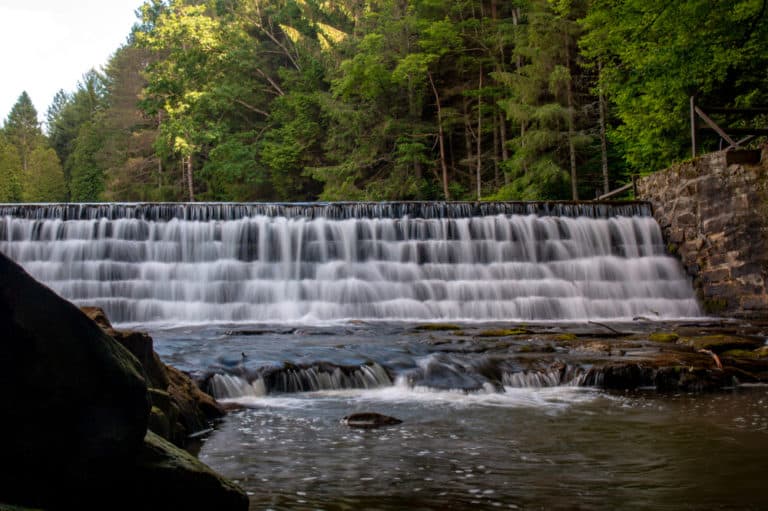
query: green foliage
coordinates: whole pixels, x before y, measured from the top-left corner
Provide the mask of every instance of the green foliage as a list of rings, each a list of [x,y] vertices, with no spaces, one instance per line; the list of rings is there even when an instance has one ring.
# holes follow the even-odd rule
[[[28,170],[22,174],[22,192],[21,197],[24,202],[61,202],[66,200],[67,190],[63,170],[58,158],[54,149],[38,146],[31,151],[29,158]]]
[[[483,199],[523,200],[591,197],[606,179],[620,185],[630,173],[652,171],[688,154],[688,95],[696,93],[701,104],[744,107],[768,103],[768,27],[765,1],[739,0],[733,2],[641,0],[464,0],[460,2],[429,0],[296,1],[147,0],[127,44],[117,50],[102,72],[89,71],[73,92],[59,91],[47,113],[47,143],[28,95],[20,96],[3,129],[5,140],[0,146],[0,200],[39,200],[60,196],[61,184],[47,148],[57,153],[71,200],[384,200]],[[607,148],[602,147],[601,118],[607,128]],[[704,147],[715,148],[716,138],[704,140]],[[603,177],[602,161],[610,164]]]
[[[102,200],[105,178],[103,168],[97,157],[103,144],[103,138],[100,132],[93,123],[89,122],[81,127],[68,162],[72,170],[70,186],[70,192],[71,200],[77,202],[96,202]]]
[[[0,131],[0,202],[19,202],[22,194],[20,178],[22,169],[21,159],[16,148],[6,140],[6,138]]]
[[[42,142],[42,132],[40,128],[36,110],[25,90],[19,97],[17,101],[12,108],[5,122],[4,131],[10,144],[16,148],[20,157],[23,171],[27,169],[30,155],[35,147]]]
[[[611,137],[623,149],[627,163],[634,169],[643,173],[655,171],[689,155],[689,96],[697,95],[700,103],[718,106],[747,106],[766,103],[768,99],[766,88],[768,56],[764,50],[768,45],[768,28],[766,6],[762,0],[739,0],[731,2],[713,2],[706,0],[687,0],[679,3],[660,0],[626,0],[619,2],[603,0],[595,2],[583,22],[586,33],[581,43],[586,56],[602,64],[601,83],[611,98],[619,124],[612,130]]]

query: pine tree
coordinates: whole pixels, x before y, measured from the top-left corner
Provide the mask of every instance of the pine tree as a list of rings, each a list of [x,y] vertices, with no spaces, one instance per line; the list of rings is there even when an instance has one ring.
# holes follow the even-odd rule
[[[42,137],[42,133],[38,119],[36,110],[28,94],[25,90],[19,97],[6,119],[4,129],[8,140],[18,151],[22,166],[22,172],[28,169],[30,155],[35,146],[41,142]]]
[[[21,201],[21,183],[20,179],[21,171],[21,161],[17,149],[8,142],[2,131],[0,131],[0,202],[17,202]]]

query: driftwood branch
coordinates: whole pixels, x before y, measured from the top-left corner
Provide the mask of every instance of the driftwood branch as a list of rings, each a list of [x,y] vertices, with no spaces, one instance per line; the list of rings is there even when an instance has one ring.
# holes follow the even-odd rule
[[[588,323],[602,327],[618,335],[625,335],[625,334],[613,328],[606,324],[593,321],[588,321]]]

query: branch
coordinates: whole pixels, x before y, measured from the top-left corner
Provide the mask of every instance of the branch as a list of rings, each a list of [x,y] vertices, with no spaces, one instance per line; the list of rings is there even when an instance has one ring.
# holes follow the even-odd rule
[[[301,67],[288,48],[278,40],[274,34],[270,31],[266,29],[260,21],[255,23],[255,26],[260,30],[275,44],[279,47],[291,62],[295,68],[299,71],[301,71]]]
[[[275,81],[269,76],[260,68],[256,68],[256,70],[262,77],[266,79],[269,83],[277,92],[280,96],[284,96],[286,94],[285,93]]]
[[[254,112],[262,115],[266,117],[268,117],[270,114],[267,112],[251,105],[240,99],[234,97],[234,101],[244,107]]]

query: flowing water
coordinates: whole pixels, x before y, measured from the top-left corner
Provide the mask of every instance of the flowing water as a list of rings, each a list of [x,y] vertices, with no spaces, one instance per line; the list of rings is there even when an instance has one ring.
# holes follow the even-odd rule
[[[660,230],[645,205],[553,204],[469,204],[396,203],[388,204],[267,205],[190,204],[186,205],[49,205],[0,207],[0,250],[22,264],[31,274],[76,303],[100,306],[118,323],[242,321],[318,322],[344,320],[476,320],[545,320],[630,319],[638,315],[671,318],[699,316],[700,312],[690,285],[677,260],[666,254]]]
[[[289,328],[285,326],[177,328],[153,332],[161,358],[198,376],[225,402],[245,407],[230,414],[201,446],[200,459],[241,484],[250,494],[252,509],[432,509],[607,509],[765,509],[764,473],[768,439],[768,388],[740,386],[722,393],[661,395],[653,391],[608,393],[589,386],[578,366],[568,366],[568,354],[552,353],[558,364],[540,363],[538,356],[526,361],[504,347],[504,339],[460,344],[436,342],[465,332],[440,334],[419,330],[408,324],[356,324]],[[402,424],[371,430],[349,428],[340,419],[355,412],[376,412],[401,419]]]
[[[764,509],[763,479],[768,441],[768,390],[741,386],[719,394],[661,396],[651,392],[607,393],[596,389],[587,364],[574,362],[565,352],[524,355],[530,339],[477,340],[474,331],[538,323],[538,329],[580,329],[587,321],[678,320],[702,315],[690,285],[677,260],[667,255],[659,228],[646,205],[538,203],[458,204],[393,203],[389,204],[186,204],[0,205],[0,249],[62,295],[79,304],[102,306],[115,324],[149,329],[161,358],[190,373],[221,400],[238,406],[199,447],[201,459],[248,489],[252,509]],[[402,419],[402,424],[374,430],[351,429],[340,420],[354,412],[376,412]],[[423,321],[456,321],[464,331],[440,333],[418,328]]]

